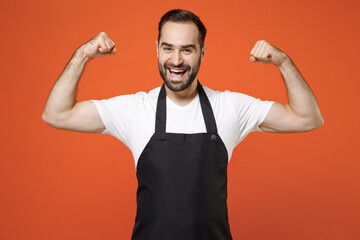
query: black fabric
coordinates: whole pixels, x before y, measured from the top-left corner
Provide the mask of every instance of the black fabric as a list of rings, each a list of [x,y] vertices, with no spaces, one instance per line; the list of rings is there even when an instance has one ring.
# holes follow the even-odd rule
[[[198,83],[198,93],[206,127],[207,133],[184,134],[172,133],[166,133],[166,94],[164,84],[161,88],[158,99],[156,114],[155,132],[146,146],[139,158],[136,173],[138,181],[137,200],[137,212],[132,236],[132,240],[227,240],[232,238],[228,221],[227,198],[227,173],[228,155],[224,144],[217,132],[216,123],[210,103],[200,83]]]

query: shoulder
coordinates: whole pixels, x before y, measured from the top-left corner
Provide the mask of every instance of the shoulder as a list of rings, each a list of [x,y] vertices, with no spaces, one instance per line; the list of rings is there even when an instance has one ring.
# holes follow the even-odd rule
[[[214,90],[206,86],[203,86],[205,92],[207,96],[211,102],[216,101],[228,101],[235,102],[233,101],[242,102],[246,102],[256,99],[248,95],[242,93],[234,92],[227,90],[222,91]]]
[[[225,92],[214,90],[206,86],[203,86],[203,88],[210,102],[213,102],[217,100],[222,99],[225,97]]]
[[[148,92],[140,91],[134,94],[131,94],[132,101],[137,104],[144,103],[156,103],[158,96],[158,95],[160,91],[160,87],[156,87]]]
[[[160,91],[160,87],[161,89],[160,85],[159,87],[157,87],[153,89],[148,92],[142,91],[140,91],[134,94],[132,94],[133,96],[141,99],[148,98],[157,98]]]
[[[227,111],[234,111],[239,119],[247,115],[252,116],[257,116],[257,113],[261,114],[266,115],[269,110],[271,106],[274,102],[272,101],[264,101],[258,98],[256,98],[246,94],[224,90],[226,91],[216,91],[211,89],[207,87],[204,87],[204,91],[205,91],[208,97],[213,108],[216,110],[218,109],[222,111],[225,109]]]
[[[142,91],[140,91],[136,93],[127,95],[123,95],[123,96],[127,96],[135,100],[141,101],[144,100],[156,99],[158,96],[160,89],[160,87],[156,87],[148,92]],[[121,97],[120,95],[119,97]]]
[[[107,102],[110,104],[138,104],[140,103],[156,101],[157,98],[161,87],[157,87],[149,91],[150,92],[141,91],[131,94],[125,94],[106,99],[100,101]]]

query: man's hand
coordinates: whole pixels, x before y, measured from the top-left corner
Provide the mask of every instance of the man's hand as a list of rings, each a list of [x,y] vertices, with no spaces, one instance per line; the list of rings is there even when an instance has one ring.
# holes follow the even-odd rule
[[[115,44],[107,35],[105,32],[102,32],[90,40],[82,46],[79,48],[83,50],[82,51],[84,56],[90,58],[97,58],[110,55],[114,55],[116,51]]]
[[[250,62],[254,63],[255,62],[259,62],[265,64],[274,64],[279,67],[287,58],[287,55],[283,52],[277,48],[273,46],[267,42],[263,40],[260,40],[255,44],[250,53],[252,55],[250,58]]]

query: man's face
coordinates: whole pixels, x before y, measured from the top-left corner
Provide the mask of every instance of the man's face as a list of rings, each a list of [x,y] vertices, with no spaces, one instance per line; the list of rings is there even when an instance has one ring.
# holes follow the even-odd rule
[[[199,37],[199,32],[195,24],[190,22],[188,23],[177,23],[169,21],[165,23],[162,29],[161,34],[157,48],[158,62],[160,74],[168,88],[173,91],[182,91],[192,84],[197,77],[201,62],[205,56],[206,47],[200,48]]]

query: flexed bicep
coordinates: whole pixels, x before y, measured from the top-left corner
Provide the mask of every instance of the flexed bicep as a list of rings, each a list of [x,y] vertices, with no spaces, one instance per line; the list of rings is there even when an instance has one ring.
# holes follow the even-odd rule
[[[311,119],[303,117],[297,116],[291,108],[289,104],[284,104],[275,102],[270,109],[266,117],[260,126],[261,130],[265,132],[280,133],[303,132],[310,131],[316,129],[312,123]]]
[[[95,105],[92,101],[82,101],[80,102],[76,102],[74,106],[70,111],[64,112],[51,120],[47,121],[44,119],[48,124],[56,128],[72,131],[80,132],[93,133],[101,133],[106,129],[103,123],[99,113]]]

